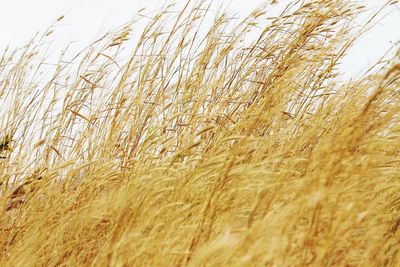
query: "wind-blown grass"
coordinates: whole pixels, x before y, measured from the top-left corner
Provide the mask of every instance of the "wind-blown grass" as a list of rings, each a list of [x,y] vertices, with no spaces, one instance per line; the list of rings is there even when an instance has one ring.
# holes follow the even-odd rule
[[[48,69],[43,49],[50,32],[38,37],[21,49],[4,53],[0,60],[0,125],[1,135],[0,258],[1,266],[53,266],[57,265],[130,266],[393,266],[399,263],[400,214],[400,76],[399,53],[356,80],[345,81],[341,78],[339,64],[359,36],[375,22],[374,17],[362,29],[354,29],[353,20],[363,8],[351,1],[295,1],[283,9],[278,17],[269,17],[269,6],[255,11],[240,23],[221,12],[206,29],[208,3],[189,2],[177,13],[172,5],[150,19],[131,53],[127,57],[128,40],[136,24],[127,24],[116,32],[107,34],[70,59],[65,49],[51,72],[41,73]],[[257,35],[253,42],[248,35]]]

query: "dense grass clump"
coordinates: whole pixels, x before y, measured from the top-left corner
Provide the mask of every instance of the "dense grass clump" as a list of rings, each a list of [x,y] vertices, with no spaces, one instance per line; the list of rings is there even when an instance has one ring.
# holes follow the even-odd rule
[[[178,13],[172,4],[162,12],[144,18],[148,23],[133,46],[129,40],[137,31],[134,22],[101,37],[74,57],[65,49],[56,65],[48,66],[45,51],[51,29],[21,49],[5,51],[0,59],[0,184],[0,266],[72,266],[76,265],[113,266],[394,266],[400,262],[400,76],[399,53],[373,68],[357,80],[345,81],[338,65],[359,36],[376,22],[374,15],[362,28],[355,28],[353,21],[364,9],[353,1],[316,0],[307,2],[295,1],[280,9],[277,16],[270,16],[271,6],[256,10],[244,21],[237,21],[221,11],[208,26],[210,6],[205,1],[189,2]]]

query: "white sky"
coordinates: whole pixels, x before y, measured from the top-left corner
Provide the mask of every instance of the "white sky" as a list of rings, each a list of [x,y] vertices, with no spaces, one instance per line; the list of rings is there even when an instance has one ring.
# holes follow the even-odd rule
[[[139,8],[146,7],[149,13],[159,9],[167,0],[0,0],[0,52],[9,44],[12,48],[23,45],[39,31],[43,31],[48,27],[61,15],[66,15],[61,27],[56,30],[55,41],[55,48],[61,48],[65,46],[71,41],[78,41],[78,48],[82,48],[102,32],[114,29],[131,19]],[[400,5],[393,6],[391,12],[385,16],[381,23],[357,43],[345,62],[344,70],[352,75],[359,74],[386,52],[389,47],[400,40]],[[214,0],[215,3],[228,5],[231,11],[245,16],[256,7],[268,1],[266,0]],[[361,2],[367,5],[371,13],[386,0],[366,0]],[[185,0],[177,0],[182,3]]]

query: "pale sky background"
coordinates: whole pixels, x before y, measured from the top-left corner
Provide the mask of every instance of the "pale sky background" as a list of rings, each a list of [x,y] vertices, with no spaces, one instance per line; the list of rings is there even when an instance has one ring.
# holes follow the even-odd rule
[[[131,19],[140,8],[145,7],[148,15],[153,13],[169,1],[162,0],[34,0],[0,0],[0,56],[7,45],[13,48],[23,45],[38,32],[46,30],[60,15],[65,15],[65,19],[57,29],[54,37],[54,49],[60,49],[72,41],[76,41],[75,48],[81,48],[93,41],[99,33],[114,29]],[[400,40],[400,6],[398,3],[385,13],[384,19],[371,31],[361,39],[351,51],[344,63],[344,71],[350,75],[355,75],[359,74],[384,54],[389,47]],[[214,3],[226,6],[234,13],[244,16],[260,5],[265,4],[268,0],[214,0]],[[373,12],[378,7],[383,4],[386,0],[366,0],[361,2],[368,6],[369,12]],[[179,0],[176,2],[184,2],[184,0]]]

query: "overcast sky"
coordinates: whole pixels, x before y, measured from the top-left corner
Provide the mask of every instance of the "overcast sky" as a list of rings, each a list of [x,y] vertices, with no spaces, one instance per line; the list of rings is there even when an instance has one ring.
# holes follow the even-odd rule
[[[116,28],[131,19],[137,11],[143,7],[147,7],[147,12],[158,10],[167,1],[163,0],[0,0],[0,51],[8,45],[15,47],[23,45],[39,31],[45,30],[58,16],[65,15],[65,19],[57,31],[55,46],[64,46],[71,41],[77,41],[82,48],[102,32]],[[398,3],[391,10],[378,25],[356,44],[345,62],[346,71],[352,74],[358,74],[374,62],[393,44],[400,40],[400,8]],[[232,12],[245,16],[256,7],[267,2],[267,0],[214,0],[215,3],[222,4],[229,7]],[[372,12],[386,0],[367,0],[362,2],[368,5],[368,11]],[[177,0],[181,2],[185,0]]]

